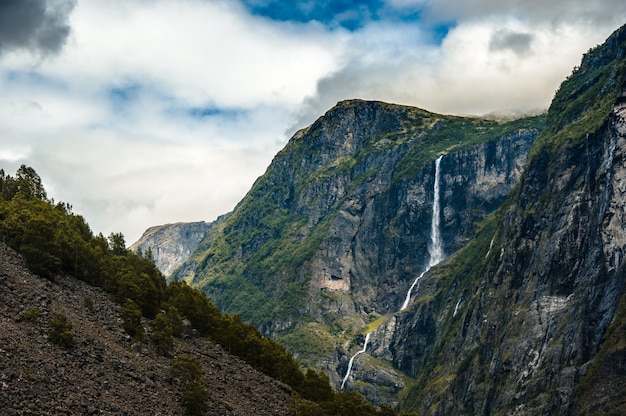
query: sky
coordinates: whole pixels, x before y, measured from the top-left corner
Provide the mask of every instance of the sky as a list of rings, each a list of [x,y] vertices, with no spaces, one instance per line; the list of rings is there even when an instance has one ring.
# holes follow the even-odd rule
[[[443,114],[482,115],[494,112],[534,112],[546,109],[558,87],[589,49],[601,43],[615,30],[626,23],[626,3],[622,0],[292,0],[0,0],[0,168],[13,175],[21,163],[32,167],[41,175],[49,197],[72,204],[74,212],[84,216],[95,233],[122,232],[130,245],[150,226],[181,221],[210,221],[234,208],[296,130],[307,126],[341,100],[358,98],[412,105]]]

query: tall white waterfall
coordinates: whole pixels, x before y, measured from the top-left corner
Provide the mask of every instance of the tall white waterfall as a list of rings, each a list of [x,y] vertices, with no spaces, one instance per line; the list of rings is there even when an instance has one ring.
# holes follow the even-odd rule
[[[356,353],[351,357],[349,361],[347,370],[346,375],[345,375],[341,385],[341,389],[343,390],[345,384],[348,379],[351,372],[354,360],[356,356],[360,354],[365,352],[366,350],[369,339],[371,333],[367,333],[364,343],[363,348]]]
[[[404,304],[400,310],[406,309],[410,301],[411,293],[419,280],[434,266],[443,260],[444,256],[440,232],[440,186],[440,165],[443,155],[436,158],[435,165],[434,196],[431,225],[431,231],[430,235],[431,243],[428,247],[429,257],[429,262],[426,268],[415,280],[409,289]],[[341,386],[342,391],[350,375],[355,357],[365,352],[368,344],[371,333],[368,333],[365,338],[363,348],[354,354],[349,361],[347,371],[343,379]]]
[[[439,190],[440,186],[440,165],[443,155],[436,158],[435,165],[434,194],[430,238],[432,243],[428,246],[429,256],[429,263],[425,269],[414,281],[408,291],[404,302],[400,310],[404,310],[409,304],[412,291],[421,278],[434,266],[443,260],[444,256],[440,231],[440,194]]]

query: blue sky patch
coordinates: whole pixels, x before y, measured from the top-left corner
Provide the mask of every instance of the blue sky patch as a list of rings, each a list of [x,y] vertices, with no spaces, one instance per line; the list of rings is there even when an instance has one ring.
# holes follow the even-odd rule
[[[140,91],[141,87],[138,85],[127,85],[129,86],[111,88],[109,91],[109,98],[115,106],[121,105],[121,106],[125,105],[129,102],[134,100],[138,95]]]
[[[439,45],[454,26],[456,22],[436,22],[424,17],[423,4],[394,8],[383,0],[295,0],[291,1],[277,0],[241,0],[245,7],[253,14],[277,21],[304,23],[315,21],[319,22],[331,29],[342,28],[351,31],[359,30],[371,22],[382,21],[422,24],[424,30],[430,33],[432,42]]]
[[[305,23],[312,21],[317,21],[331,27],[342,27],[352,31],[361,28],[369,21],[379,20],[379,13],[384,6],[384,0],[321,0],[317,1],[311,0],[296,0],[292,1],[276,0],[242,0],[243,4],[254,14],[263,16],[273,20]]]
[[[194,107],[186,109],[185,113],[191,117],[197,119],[202,119],[210,117],[235,118],[242,115],[244,112],[240,110],[229,108],[223,108],[212,106],[207,106],[205,107]]]

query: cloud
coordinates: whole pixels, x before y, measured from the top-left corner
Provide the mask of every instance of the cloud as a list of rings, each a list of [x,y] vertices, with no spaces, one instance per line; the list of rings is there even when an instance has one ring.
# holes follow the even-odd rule
[[[151,225],[180,221],[211,220],[234,207],[295,130],[308,125],[338,101],[350,98],[373,99],[412,105],[443,113],[481,114],[496,110],[545,108],[559,84],[580,61],[582,52],[603,41],[626,15],[622,2],[605,1],[615,8],[612,13],[595,11],[578,0],[589,16],[570,11],[570,5],[558,1],[545,5],[547,16],[539,16],[539,8],[518,0],[464,2],[416,0],[327,1],[223,0],[123,0],[101,1],[79,0],[69,14],[73,2],[29,1],[30,5],[54,4],[67,6],[50,27],[65,27],[72,32],[57,42],[59,50],[33,43],[1,43],[0,57],[0,167],[11,173],[23,162],[34,167],[44,180],[50,196],[73,204],[76,212],[85,216],[96,232],[123,232],[129,244]],[[37,55],[55,52],[54,59],[41,60]],[[18,39],[15,32],[5,39]]]
[[[419,10],[423,17],[435,21],[443,21],[466,22],[470,20],[480,20],[494,16],[513,16],[518,19],[540,23],[548,23],[554,25],[577,22],[591,25],[612,26],[616,28],[624,23],[623,19],[626,12],[626,4],[621,0],[556,0],[547,2],[520,0],[468,0],[461,2],[454,0],[385,0],[388,6],[399,10],[406,9]]]
[[[620,5],[615,11],[619,17],[606,15],[603,25],[590,24],[572,17],[571,21],[564,20],[557,24],[546,20],[523,19],[514,13],[517,9],[509,1],[508,15],[493,15],[491,10],[481,15],[479,11],[487,8],[487,2],[474,2],[480,8],[467,13],[472,18],[465,19],[461,12],[446,16],[457,20],[440,44],[434,43],[425,31],[429,28],[412,22],[375,23],[357,32],[349,40],[343,66],[318,82],[316,94],[308,97],[291,132],[311,122],[337,101],[352,98],[377,99],[421,107],[431,111],[450,114],[480,115],[496,111],[535,111],[547,108],[557,87],[571,72],[589,48],[601,43],[617,28],[610,21],[626,18],[626,6]],[[410,0],[396,0],[393,7],[435,7],[434,3],[414,2]],[[569,6],[561,4],[565,14]],[[505,9],[496,7],[495,10],[505,13]],[[443,0],[443,5],[452,4]]]
[[[492,35],[489,45],[489,49],[492,51],[510,50],[521,56],[530,52],[534,37],[531,33],[516,32],[509,29],[499,29]]]
[[[123,231],[131,243],[150,225],[185,220],[212,219],[232,209],[285,143],[284,130],[291,116],[288,108],[297,106],[305,95],[314,93],[317,80],[334,68],[340,46],[336,35],[329,35],[317,24],[276,23],[250,15],[233,1],[183,0],[179,2],[130,0],[122,2],[80,1],[72,14],[72,38],[54,60],[36,61],[28,52],[0,55],[0,156],[7,172],[24,162],[34,167],[44,179],[52,197],[72,203],[76,211],[85,216],[96,231],[111,232]]]
[[[3,0],[0,4],[0,54],[10,51],[22,49],[45,55],[58,53],[65,43],[70,31],[68,17],[74,6],[74,0]]]

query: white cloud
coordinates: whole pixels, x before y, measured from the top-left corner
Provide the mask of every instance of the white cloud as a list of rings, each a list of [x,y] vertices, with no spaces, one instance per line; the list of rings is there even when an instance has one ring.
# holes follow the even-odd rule
[[[77,211],[85,216],[96,232],[123,231],[131,243],[149,226],[165,222],[211,219],[232,209],[282,146],[290,106],[296,106],[306,94],[313,94],[317,80],[333,68],[340,46],[317,25],[276,24],[261,18],[253,18],[231,1],[206,2],[189,0],[179,2],[134,0],[106,2],[80,1],[71,17],[72,34],[62,54],[44,61],[22,50],[0,57],[0,134],[3,138],[0,155],[8,170],[23,162],[31,165],[42,175],[52,197],[72,203]],[[214,107],[216,113],[205,116],[189,113],[193,108]]]
[[[413,105],[444,113],[479,114],[496,110],[545,108],[559,84],[580,61],[582,52],[603,41],[620,24],[612,24],[626,15],[622,2],[605,1],[614,7],[613,13],[591,10],[599,4],[576,1],[591,17],[569,11],[568,4],[550,3],[543,18],[535,7],[516,0],[507,3],[479,0],[453,8],[451,0],[388,0],[390,8],[423,8],[429,23],[372,21],[358,31],[330,30],[316,23],[303,24],[276,22],[250,14],[234,0],[162,0],[112,0],[105,2],[79,0],[70,18],[71,33],[62,52],[44,59],[19,49],[0,56],[0,166],[12,174],[21,162],[33,166],[41,175],[51,197],[72,203],[76,212],[85,216],[96,233],[124,232],[130,244],[149,226],[167,222],[209,220],[232,209],[286,141],[285,130],[304,127],[340,100],[351,98],[375,99]],[[439,45],[429,28],[448,18],[457,22]]]
[[[113,7],[107,2],[80,2],[72,18],[75,35],[67,50],[66,60],[80,64],[70,68],[65,61],[55,68],[58,76],[67,77],[69,70],[73,78],[89,83],[95,78],[121,86],[140,83],[150,85],[166,95],[174,93],[176,98],[192,106],[210,102],[218,106],[252,106],[260,104],[297,103],[303,94],[313,93],[318,77],[332,70],[336,48],[319,26],[278,24],[249,16],[233,1],[214,1],[186,0],[174,2],[162,0],[148,3],[140,0],[130,0]]]
[[[377,99],[416,106],[443,113],[481,115],[494,111],[533,111],[547,108],[558,86],[580,61],[584,52],[605,40],[615,28],[564,23],[557,25],[525,21],[516,18],[497,16],[460,22],[450,30],[441,45],[432,45],[426,36],[420,36],[413,23],[373,26],[354,36],[348,47],[352,52],[342,68],[320,81],[317,94],[309,98],[297,124],[309,122],[338,100],[349,98]],[[389,45],[378,42],[380,38],[390,40]]]

